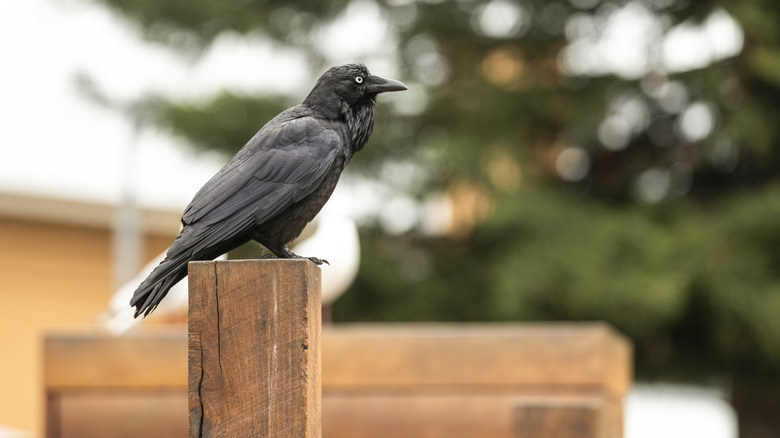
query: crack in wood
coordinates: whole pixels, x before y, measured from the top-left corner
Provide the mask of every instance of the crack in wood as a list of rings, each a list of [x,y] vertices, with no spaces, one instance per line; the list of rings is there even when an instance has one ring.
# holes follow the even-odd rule
[[[191,437],[219,437],[244,438],[263,436],[286,438],[316,438],[321,434],[321,408],[319,384],[320,333],[319,319],[310,316],[321,306],[319,290],[306,290],[319,287],[318,268],[308,261],[290,260],[248,260],[223,262],[197,262],[197,268],[190,273],[191,303],[190,310],[192,341],[197,334],[202,340],[201,352],[194,352],[190,370]]]

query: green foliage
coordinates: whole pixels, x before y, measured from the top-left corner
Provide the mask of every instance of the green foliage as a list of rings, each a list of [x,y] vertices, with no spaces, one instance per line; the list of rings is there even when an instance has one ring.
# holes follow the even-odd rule
[[[255,133],[261,126],[259,121],[268,121],[290,105],[284,98],[265,96],[261,97],[243,96],[227,92],[223,92],[206,102],[192,102],[188,103],[166,102],[160,110],[161,123],[175,133],[186,138],[194,145],[203,149],[214,149],[222,151],[228,156],[235,154]]]
[[[345,0],[324,2],[320,1],[236,0],[105,0],[104,3],[139,24],[148,38],[164,41],[190,49],[210,43],[220,32],[231,31],[244,34],[261,33],[281,41],[292,43],[301,42],[300,37],[308,36],[308,31],[324,19],[335,16],[347,5]]]
[[[757,368],[761,371],[772,370],[776,373],[780,368],[780,317],[780,237],[780,187],[772,186],[758,193],[753,193],[730,200],[726,203],[718,219],[718,227],[714,234],[721,236],[710,260],[707,281],[711,291],[710,298],[720,311],[723,324],[715,325],[713,336],[716,343],[714,347],[726,353],[736,365],[752,371]]]
[[[712,375],[723,373],[780,375],[780,223],[780,185],[745,196],[734,196],[702,209],[680,203],[651,207],[598,203],[564,193],[530,188],[519,196],[498,201],[491,216],[466,239],[433,239],[417,236],[391,239],[375,230],[363,237],[363,254],[367,254],[356,286],[335,305],[336,320],[607,320],[635,340],[641,374],[701,376],[703,370]]]

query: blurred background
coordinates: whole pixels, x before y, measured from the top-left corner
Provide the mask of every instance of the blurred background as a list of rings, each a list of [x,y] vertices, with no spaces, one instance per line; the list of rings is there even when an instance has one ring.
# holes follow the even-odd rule
[[[376,74],[405,81],[410,91],[380,97],[375,132],[366,149],[355,157],[338,188],[339,211],[359,226],[361,262],[354,283],[332,307],[333,321],[607,321],[634,341],[637,380],[692,384],[714,389],[736,409],[740,438],[774,437],[780,428],[780,32],[780,3],[767,0],[560,0],[339,0],[335,1],[171,0],[31,0],[0,4],[1,107],[0,205],[1,345],[13,355],[3,355],[0,377],[0,423],[31,431],[41,431],[40,336],[44,329],[87,324],[108,305],[109,296],[173,240],[181,211],[201,185],[273,115],[303,99],[318,76],[331,65],[360,60]]]

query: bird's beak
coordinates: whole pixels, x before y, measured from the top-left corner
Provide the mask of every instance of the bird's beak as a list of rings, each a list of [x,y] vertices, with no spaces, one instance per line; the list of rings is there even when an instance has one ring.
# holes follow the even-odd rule
[[[368,84],[367,89],[368,93],[377,93],[408,90],[407,86],[401,82],[396,80],[372,75]]]

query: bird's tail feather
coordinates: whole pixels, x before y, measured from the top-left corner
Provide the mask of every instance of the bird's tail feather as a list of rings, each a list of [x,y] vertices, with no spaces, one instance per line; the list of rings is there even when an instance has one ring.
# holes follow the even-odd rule
[[[174,258],[166,257],[139,286],[136,290],[129,304],[136,307],[134,316],[137,317],[142,314],[146,316],[153,311],[173,286],[187,275],[187,268],[188,258],[179,256]]]
[[[251,228],[253,217],[249,215],[237,215],[216,226],[186,226],[175,240],[167,252],[166,257],[138,287],[130,301],[130,305],[136,307],[135,318],[142,314],[146,316],[153,311],[174,285],[187,276],[188,262],[194,260],[210,260],[232,249],[249,240],[248,232]]]
[[[187,264],[193,257],[192,245],[201,239],[204,231],[201,227],[185,227],[176,238],[168,250],[165,258],[136,289],[129,304],[136,307],[135,318],[142,314],[147,317],[167,294],[171,287],[187,275]]]

